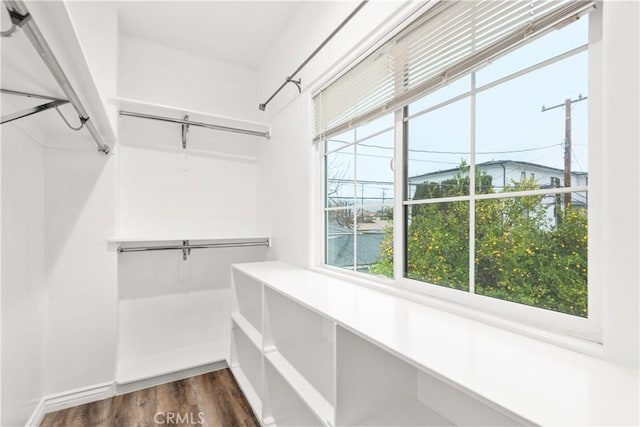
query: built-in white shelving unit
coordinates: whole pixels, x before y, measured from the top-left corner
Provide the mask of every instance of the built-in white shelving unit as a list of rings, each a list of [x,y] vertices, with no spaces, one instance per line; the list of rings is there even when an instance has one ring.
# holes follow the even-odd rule
[[[268,358],[264,364],[265,390],[264,388],[265,404],[263,414],[263,425],[268,426],[275,425],[283,427],[316,426],[325,426],[309,407],[307,402],[301,396],[291,385],[290,381],[285,380],[286,377],[278,371]]]
[[[232,332],[231,339],[232,341],[230,363],[231,369],[238,383],[255,413],[261,413],[262,409],[262,400],[260,396],[262,388],[262,360],[261,349],[255,345],[252,341],[238,325],[235,321],[232,321]]]
[[[231,268],[237,306],[233,315],[231,349],[234,373],[240,384],[249,390],[249,402],[263,425],[386,426],[395,425],[416,426],[474,425],[478,426],[630,424],[638,416],[631,411],[638,396],[638,372],[582,354],[484,324],[344,280],[277,262],[236,264]]]
[[[334,333],[333,322],[277,293],[272,288],[264,287],[264,310],[265,356],[284,378],[290,379],[291,384],[310,406],[319,418],[330,421],[334,418],[334,410],[332,402],[334,401]]]
[[[233,315],[244,319],[241,323],[246,322],[256,331],[260,334],[262,333],[262,290],[261,286],[256,284],[255,280],[249,276],[240,272],[234,272],[232,286],[235,292],[236,311]]]

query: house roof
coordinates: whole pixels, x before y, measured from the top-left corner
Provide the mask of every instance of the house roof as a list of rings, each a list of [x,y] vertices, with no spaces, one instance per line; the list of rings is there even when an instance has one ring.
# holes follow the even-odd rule
[[[560,174],[564,173],[564,170],[556,168],[538,164],[530,162],[511,160],[498,160],[496,161],[489,161],[477,164],[476,167],[486,167],[495,165],[516,164],[529,167],[533,167],[546,170],[552,172],[560,173]],[[445,173],[455,172],[460,171],[458,167],[426,173],[414,176],[409,178],[409,180],[432,176],[439,175]],[[579,176],[588,175],[587,172],[576,171],[572,171],[572,175]]]

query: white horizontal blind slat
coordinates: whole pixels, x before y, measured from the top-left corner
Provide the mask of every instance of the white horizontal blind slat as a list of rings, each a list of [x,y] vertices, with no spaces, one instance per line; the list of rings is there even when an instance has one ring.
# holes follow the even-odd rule
[[[493,0],[459,1],[442,0],[402,31],[317,94],[314,98],[316,140],[323,136],[334,135],[406,104],[409,100],[435,89],[448,80],[470,71],[516,46],[549,30],[559,23],[594,6],[595,0]]]

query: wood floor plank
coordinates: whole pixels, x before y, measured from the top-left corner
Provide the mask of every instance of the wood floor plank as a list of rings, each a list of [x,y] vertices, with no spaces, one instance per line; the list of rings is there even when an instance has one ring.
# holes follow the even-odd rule
[[[214,427],[223,425],[220,417],[218,413],[218,409],[215,403],[215,399],[210,398],[214,393],[211,381],[208,375],[200,375],[189,378],[189,380],[196,393],[195,393],[199,409],[204,414],[203,427]]]
[[[110,419],[112,399],[105,399],[100,401],[94,402],[91,404],[87,404],[87,417],[88,425],[107,425]]]
[[[99,401],[46,414],[40,427],[150,427],[158,425],[187,426],[199,425],[211,427],[257,427],[259,424],[229,369],[221,370],[145,389]]]
[[[155,415],[158,411],[156,388],[148,388],[131,393],[129,406],[132,413],[132,417],[135,422],[135,427],[149,427],[157,425],[154,420]]]

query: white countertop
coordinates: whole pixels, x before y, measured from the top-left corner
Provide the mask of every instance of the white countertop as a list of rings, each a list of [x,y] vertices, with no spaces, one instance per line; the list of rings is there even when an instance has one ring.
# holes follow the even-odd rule
[[[279,262],[234,264],[238,269],[293,299],[367,338],[408,361],[472,392],[536,424],[544,425],[639,425],[639,389],[638,372],[624,367],[427,306],[339,279]]]

